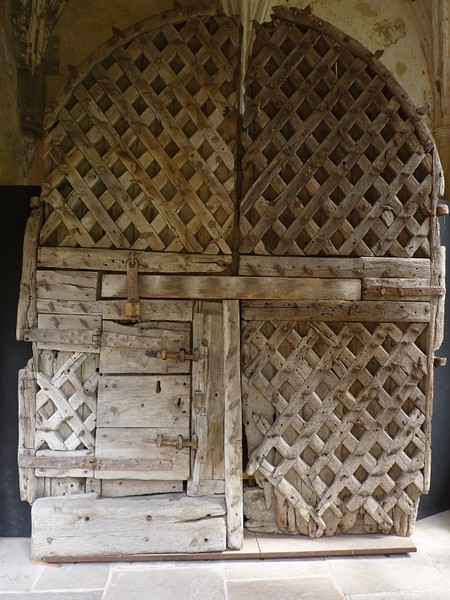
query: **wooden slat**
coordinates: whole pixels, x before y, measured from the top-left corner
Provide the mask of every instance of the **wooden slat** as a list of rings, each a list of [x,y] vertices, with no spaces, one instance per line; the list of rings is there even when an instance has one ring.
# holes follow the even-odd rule
[[[42,268],[59,269],[94,270],[122,271],[126,272],[128,259],[134,255],[139,264],[139,273],[149,273],[206,272],[211,273],[224,271],[231,263],[231,255],[213,255],[166,253],[131,251],[94,248],[39,247],[38,252],[38,266]]]
[[[240,375],[241,371],[240,362],[240,331],[239,304],[237,300],[233,301],[224,301],[223,308],[224,361],[223,366],[225,414],[224,425],[225,453],[224,457],[225,475],[225,493],[227,509],[227,547],[231,549],[240,549],[243,542],[243,497],[241,471],[242,467],[242,408]]]
[[[371,278],[364,279],[362,287],[364,300],[374,300],[382,298],[391,299],[421,300],[428,299],[433,296],[439,296],[444,294],[444,288],[430,286],[430,279],[412,279],[394,278],[390,279],[384,278]]]
[[[78,271],[46,271],[38,270],[36,273],[36,281],[37,295],[38,299],[49,299],[75,301],[95,301],[97,293],[97,284],[98,278],[97,273],[90,273]]]
[[[98,353],[100,349],[99,331],[89,330],[84,329],[76,330],[37,329],[23,331],[23,341],[36,342],[38,349],[48,349],[61,350],[67,352],[81,352]]]
[[[192,432],[198,436],[198,447],[193,456],[192,473],[188,482],[187,491],[188,495],[196,496],[217,493],[216,489],[224,490],[224,444],[223,435],[224,410],[223,387],[223,326],[222,303],[214,302],[199,302],[196,306],[193,324],[193,346],[199,348],[202,356],[201,360],[192,364],[193,409],[192,414]]]
[[[104,376],[99,379],[97,410],[97,427],[147,427],[180,428],[186,431],[189,427],[190,401],[190,377],[181,375],[173,376]],[[174,429],[174,435],[178,434]]]
[[[334,280],[331,284],[329,279],[313,278],[306,278],[297,280],[293,278],[271,278],[269,286],[266,278],[253,277],[177,276],[148,276],[142,275],[140,279],[140,296],[146,298],[179,298],[204,299],[281,299],[304,300],[359,300],[361,296],[361,282],[357,279],[344,279]],[[126,277],[121,275],[111,275],[105,274],[102,279],[102,298],[126,297]]]
[[[43,214],[43,207],[33,209],[27,221],[24,234],[22,262],[22,270],[19,297],[17,312],[16,336],[18,340],[22,339],[23,329],[28,329],[36,325],[36,293],[35,289],[36,269],[36,254],[38,243],[39,235]]]
[[[430,278],[430,259],[377,258],[373,257],[355,258],[332,258],[269,256],[252,256],[242,255],[239,261],[239,274],[246,276],[295,277],[315,277],[326,278],[381,277]]]
[[[113,479],[129,478],[133,479],[186,480],[189,476],[189,460],[190,452],[188,447],[179,450],[171,446],[157,446],[157,436],[162,435],[168,439],[176,439],[178,435],[183,435],[183,439],[189,438],[189,428],[179,428],[175,437],[172,428],[105,428],[99,427],[96,434],[96,478]],[[124,462],[128,460],[135,463],[133,469],[128,470]],[[119,461],[124,461],[121,469]]]
[[[220,551],[226,548],[224,506],[220,499],[188,498],[171,494],[148,498],[106,498],[98,499],[93,495],[85,495],[44,498],[34,503],[32,511],[33,528],[32,541],[32,556],[36,559],[55,556],[88,556],[107,555],[111,557],[119,555],[136,555],[155,552],[193,552]],[[74,523],[74,515],[79,516]]]
[[[55,312],[51,314],[38,314],[38,329],[47,330],[63,331],[74,330],[101,330],[101,317],[93,315],[61,314]]]
[[[243,302],[242,307],[242,319],[247,320],[265,321],[270,320],[303,321],[317,320],[321,321],[390,322],[430,322],[430,302],[416,302],[384,301],[378,300],[376,301],[346,302],[325,302],[321,301],[309,302],[292,302],[288,303],[274,302]]]
[[[19,458],[21,454],[28,454],[34,457],[35,451],[36,406],[36,382],[32,359],[31,358],[26,367],[19,371],[18,382],[18,416],[19,420],[18,435],[18,440]],[[19,461],[19,484],[20,498],[26,502],[33,503],[37,497],[44,495],[44,486],[42,481],[36,478],[35,471],[29,466],[21,465]]]
[[[188,300],[140,300],[141,316],[141,322],[160,321],[167,320],[181,322],[188,322],[192,321],[193,302]],[[125,312],[125,301],[111,301],[105,300],[100,302],[103,319],[108,320],[127,320]]]
[[[102,497],[107,497],[111,498],[118,497],[173,493],[179,493],[183,491],[183,481],[165,481],[159,480],[149,481],[120,479],[118,480],[101,480],[101,493]]]
[[[37,299],[37,312],[40,314],[55,314],[53,313],[72,315],[102,315],[102,307],[105,304],[99,301],[76,301],[52,299]]]
[[[190,361],[180,362],[173,360],[163,360],[157,356],[160,351],[177,352],[184,348],[186,352],[190,351],[190,332],[186,328],[184,322],[176,325],[177,329],[169,329],[168,325],[157,328],[155,323],[150,329],[121,325],[105,320],[101,339],[100,370],[103,374],[122,373],[146,373],[151,374],[190,373]]]

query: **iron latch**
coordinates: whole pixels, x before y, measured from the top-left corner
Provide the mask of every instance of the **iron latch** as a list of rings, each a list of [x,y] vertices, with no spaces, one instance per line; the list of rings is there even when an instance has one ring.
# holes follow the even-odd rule
[[[141,316],[141,304],[139,298],[139,263],[134,254],[132,254],[127,262],[127,300],[125,306],[125,314],[126,318],[132,321],[139,321]]]
[[[174,360],[178,362],[184,362],[188,360],[195,362],[198,362],[200,359],[200,353],[198,349],[194,349],[192,354],[186,353],[185,349],[180,349],[179,352],[172,352],[164,351],[157,352],[157,358],[164,360]]]
[[[159,434],[156,439],[156,443],[158,447],[174,447],[178,450],[182,450],[184,448],[191,448],[196,450],[198,447],[198,438],[196,434],[193,434],[191,440],[185,440],[181,434],[175,439],[170,439],[164,438],[162,434]]]

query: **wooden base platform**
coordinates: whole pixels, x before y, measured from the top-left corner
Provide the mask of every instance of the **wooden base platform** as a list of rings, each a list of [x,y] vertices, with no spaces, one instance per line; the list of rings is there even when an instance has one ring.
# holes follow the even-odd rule
[[[182,561],[239,560],[262,559],[331,557],[336,556],[361,556],[403,554],[417,552],[417,547],[411,538],[373,534],[361,535],[339,535],[332,537],[316,539],[303,537],[293,537],[281,535],[268,535],[245,532],[243,549],[217,552],[166,554],[145,554],[133,556],[126,555],[120,556],[72,557],[53,557],[47,558],[41,561],[47,563],[114,562]]]

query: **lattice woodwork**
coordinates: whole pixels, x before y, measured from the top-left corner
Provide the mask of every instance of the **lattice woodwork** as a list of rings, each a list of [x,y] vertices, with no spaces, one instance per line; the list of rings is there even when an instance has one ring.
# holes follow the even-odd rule
[[[98,375],[98,355],[49,351],[43,350],[39,358],[39,370],[36,374],[36,380],[39,387],[36,397],[36,449],[64,450],[95,449],[95,436]]]
[[[241,252],[259,254],[430,257],[430,222],[432,179],[431,140],[425,138],[418,129],[418,116],[408,109],[405,95],[377,61],[357,44],[319,20],[279,8],[274,13],[282,19],[258,27],[246,79],[246,111],[243,123],[243,197],[241,205]]]
[[[248,321],[243,328],[243,394],[247,397],[246,422],[250,456],[247,472],[255,473],[261,486],[267,481],[275,488],[278,502],[285,505],[284,513],[278,508],[278,525],[281,530],[292,534],[292,516],[289,525],[285,522],[286,505],[295,510],[294,531],[317,536],[351,528],[361,510],[368,514],[382,532],[407,533],[407,519],[415,519],[417,500],[423,489],[423,469],[426,449],[427,405],[424,388],[428,362],[423,347],[427,324],[290,322]]]
[[[218,254],[229,253],[234,224],[235,153],[237,132],[236,83],[239,38],[237,24],[228,17],[193,18],[179,17],[162,27],[136,35],[135,30],[105,58],[92,66],[89,72],[73,89],[48,138],[47,175],[42,197],[51,209],[41,231],[41,245],[114,248]]]

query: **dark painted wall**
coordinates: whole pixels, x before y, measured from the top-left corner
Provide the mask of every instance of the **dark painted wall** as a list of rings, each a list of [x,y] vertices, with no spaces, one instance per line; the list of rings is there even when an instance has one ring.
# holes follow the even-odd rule
[[[15,341],[16,311],[21,271],[22,247],[23,234],[28,213],[29,197],[38,194],[37,188],[15,187],[0,187],[0,204],[3,216],[1,243],[3,261],[2,268],[3,275],[0,297],[0,536],[30,536],[30,507],[19,500],[18,478],[16,462],[17,446],[17,373],[26,363],[31,354],[30,344]],[[449,366],[435,370],[435,395],[433,429],[433,460],[431,493],[427,496],[422,498],[419,516],[424,517],[450,508],[450,306],[447,302],[446,339],[438,355],[449,357]],[[442,243],[450,247],[450,217],[440,219]],[[447,251],[447,262],[450,271],[450,257]]]
[[[435,369],[435,388],[432,427],[432,476],[430,494],[422,497],[419,512],[419,518],[431,515],[450,508],[450,217],[440,217],[439,221],[441,230],[441,244],[446,246],[446,254],[447,272],[446,283],[447,291],[445,311],[446,316],[445,327],[445,335],[443,344],[436,354],[448,358],[448,366]]]
[[[39,190],[35,188],[2,186],[0,190],[0,202],[2,218],[0,242],[2,261],[2,279],[0,295],[0,536],[28,536],[30,532],[30,507],[19,499],[17,460],[17,431],[18,427],[17,404],[17,373],[26,363],[31,354],[30,344],[15,342],[15,329],[16,311],[21,271],[23,233],[29,210],[29,196],[39,194]]]

